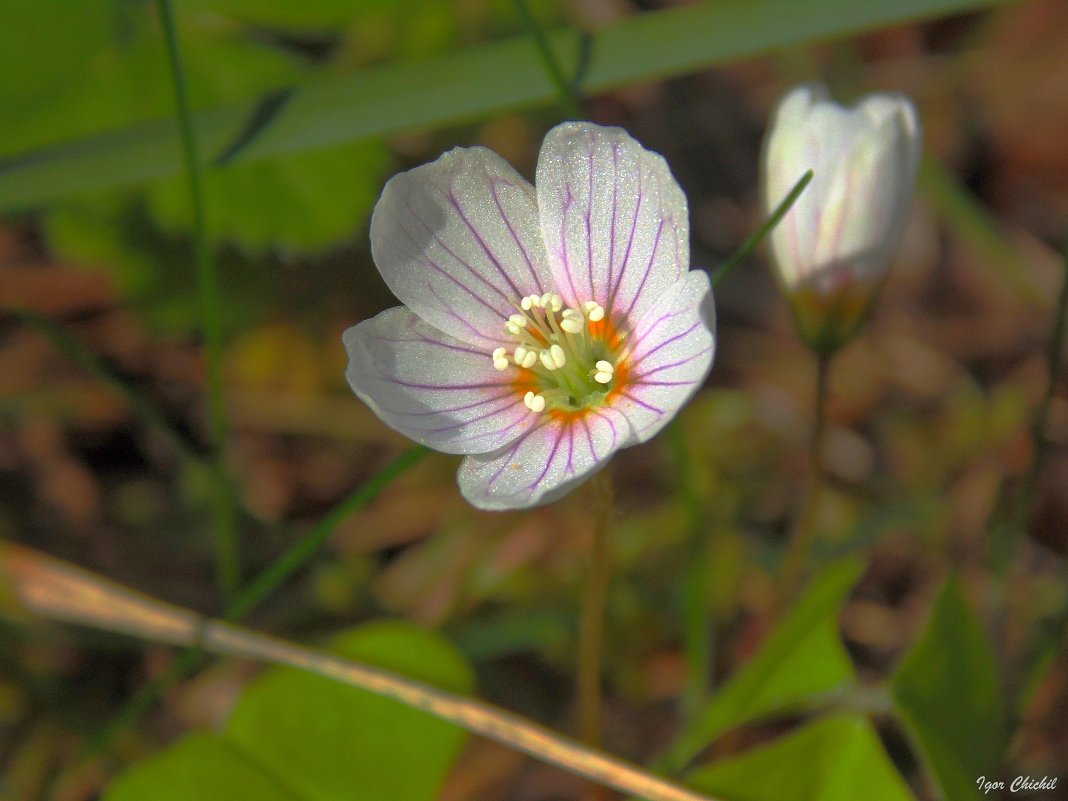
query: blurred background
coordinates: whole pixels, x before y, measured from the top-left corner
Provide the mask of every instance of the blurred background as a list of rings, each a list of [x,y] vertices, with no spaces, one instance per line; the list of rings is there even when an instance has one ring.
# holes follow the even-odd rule
[[[1043,0],[1003,5],[772,52],[666,79],[634,83],[584,99],[587,119],[624,126],[648,148],[664,154],[690,201],[693,265],[712,270],[760,224],[757,181],[761,137],[776,98],[800,80],[821,79],[844,101],[875,89],[905,92],[916,101],[925,130],[927,161],[905,241],[869,325],[833,366],[818,561],[858,552],[868,566],[840,616],[841,634],[863,680],[884,679],[918,635],[944,576],[955,570],[990,631],[1006,683],[1020,684],[1027,655],[1064,633],[1046,629],[1066,603],[1068,531],[1068,404],[1061,384],[1050,407],[1048,463],[1032,495],[1026,485],[1035,450],[1031,427],[1048,382],[1047,354],[1068,220],[1068,3]],[[52,194],[0,217],[0,536],[63,558],[170,601],[216,615],[224,606],[214,578],[204,356],[198,316],[187,186],[181,174],[113,189]],[[230,464],[239,497],[242,575],[253,576],[409,445],[358,401],[346,387],[341,331],[395,303],[376,272],[367,243],[368,215],[385,179],[457,145],[489,145],[531,179],[541,138],[566,113],[553,102],[459,122],[237,162],[206,174],[208,235],[221,277]],[[718,288],[718,354],[708,384],[665,435],[614,458],[618,503],[606,640],[607,748],[639,763],[660,754],[677,729],[686,682],[685,628],[697,564],[708,573],[709,675],[719,684],[749,659],[775,622],[773,582],[806,482],[815,369],[760,253]],[[589,537],[589,495],[582,490],[547,508],[521,513],[478,513],[458,495],[454,457],[432,454],[337,526],[323,552],[250,615],[249,625],[309,643],[362,621],[391,616],[442,632],[475,668],[479,696],[564,731],[573,730],[573,657]],[[0,626],[0,799],[96,799],[111,775],[184,732],[221,721],[256,667],[223,660],[168,688],[161,701],[111,732],[105,749],[84,753],[142,686],[175,659],[171,649],[26,618],[9,609]],[[318,78],[395,63],[419,65],[451,51],[530,33],[518,6],[505,0],[309,0],[305,3],[187,0],[176,11],[193,108],[210,108]],[[0,31],[0,164],[39,148],[145,121],[174,118],[174,95],[156,6],[132,0],[5,0]],[[439,797],[542,801],[580,797],[582,782],[485,741],[470,740]],[[1012,736],[1005,774],[1068,775],[1068,664],[1062,647]],[[592,30],[672,5],[644,0],[547,0],[531,4],[538,25]],[[163,414],[170,435],[133,412],[125,394],[15,310],[43,316]],[[879,734],[919,799],[937,797],[895,723],[879,718]],[[1026,534],[1016,532],[999,567],[991,567],[991,530],[1025,500],[1032,500]],[[727,754],[770,736],[756,726],[716,745]],[[1068,798],[1065,789],[1011,797]]]

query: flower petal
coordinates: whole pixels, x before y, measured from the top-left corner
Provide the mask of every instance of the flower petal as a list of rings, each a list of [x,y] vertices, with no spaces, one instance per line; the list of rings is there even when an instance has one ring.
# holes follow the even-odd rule
[[[434,329],[403,307],[394,307],[346,331],[342,337],[350,359],[346,375],[352,389],[387,424],[417,442],[443,452],[463,454],[491,452],[511,443],[537,422],[537,416],[527,410],[513,384],[514,368],[500,373],[494,369],[490,355]]]
[[[637,443],[647,441],[666,425],[703,383],[711,367],[715,345],[715,314],[710,282],[707,274],[701,271],[690,271],[661,297],[658,303],[643,316],[634,330],[626,384],[612,400],[612,407],[624,415],[634,430]]]
[[[767,139],[763,167],[764,205],[770,213],[806,169],[814,169],[814,179],[770,236],[776,265],[789,287],[811,282],[819,292],[831,292],[840,282],[843,268],[852,278],[875,282],[884,273],[905,223],[922,146],[919,122],[910,100],[899,94],[873,94],[853,108],[846,108],[832,102],[825,87],[807,83],[790,91],[779,103]]]
[[[647,150],[621,129],[572,122],[559,125],[548,133],[539,155],[536,182],[542,229],[556,287],[569,305],[595,299],[613,315],[617,326],[636,320],[689,268],[688,212],[686,199],[662,156]]]
[[[394,176],[386,185],[374,211],[370,229],[371,252],[383,278],[397,298],[426,322],[459,340],[488,348],[509,343],[502,326],[523,295],[550,291],[551,283],[540,229],[534,188],[498,155],[483,147],[452,149],[434,162]]]
[[[465,498],[478,508],[492,510],[527,508],[547,503],[560,497],[605,465],[613,452],[634,442],[633,432],[624,417],[611,408],[592,409],[583,415],[561,420],[543,415],[541,424],[510,445],[494,453],[466,457],[458,471],[458,483]]]

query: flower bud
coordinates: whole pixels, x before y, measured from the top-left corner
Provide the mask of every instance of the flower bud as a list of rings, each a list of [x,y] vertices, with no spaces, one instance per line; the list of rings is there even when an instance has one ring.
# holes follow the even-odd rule
[[[792,307],[801,337],[811,346],[822,351],[834,350],[853,336],[894,257],[912,201],[922,145],[921,130],[914,106],[904,95],[870,94],[850,109],[832,102],[825,87],[808,83],[792,89],[778,104],[765,142],[762,185],[766,212],[773,210],[808,169],[814,171],[812,180],[770,236],[773,263]]]

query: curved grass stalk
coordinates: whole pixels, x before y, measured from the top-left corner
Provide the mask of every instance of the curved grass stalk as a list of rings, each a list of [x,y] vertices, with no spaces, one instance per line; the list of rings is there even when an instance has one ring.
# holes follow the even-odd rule
[[[72,565],[19,546],[0,546],[0,575],[4,575],[16,597],[27,610],[57,619],[186,647],[197,647],[216,654],[253,658],[310,672],[392,699],[608,787],[652,801],[715,801],[695,792],[486,703],[441,690],[394,673],[293,644],[147,597]]]

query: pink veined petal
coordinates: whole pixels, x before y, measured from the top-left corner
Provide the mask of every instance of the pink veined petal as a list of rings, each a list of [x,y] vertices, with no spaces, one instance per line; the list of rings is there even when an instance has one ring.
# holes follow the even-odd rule
[[[494,453],[468,456],[463,461],[458,473],[458,483],[465,498],[478,508],[492,510],[527,508],[548,503],[562,496],[605,465],[613,452],[634,442],[634,436],[630,426],[621,414],[610,408],[601,408],[567,420],[542,417],[538,426],[510,445]]]
[[[346,375],[352,389],[387,424],[417,442],[443,452],[461,454],[484,453],[500,449],[526,433],[538,420],[524,405],[512,382],[514,371],[496,372],[489,354],[434,329],[403,307],[394,307],[346,331],[342,337],[350,359]]]
[[[570,306],[592,298],[612,313],[617,326],[638,320],[689,266],[688,213],[686,199],[662,156],[644,148],[623,130],[575,122],[558,125],[547,134],[539,156],[536,183],[542,230],[556,288]]]
[[[690,271],[663,295],[658,303],[645,314],[634,329],[632,349],[628,363],[629,376],[626,383],[612,399],[612,407],[621,413],[634,429],[637,443],[647,441],[669,422],[683,405],[702,385],[711,367],[715,345],[715,317],[712,292],[708,275],[701,271]]]
[[[434,162],[397,175],[387,183],[373,213],[370,230],[372,254],[380,273],[397,298],[427,323],[460,340],[489,350],[509,342],[502,325],[524,295],[549,291],[551,282],[540,229],[535,189],[498,155],[483,147],[452,149]]]

